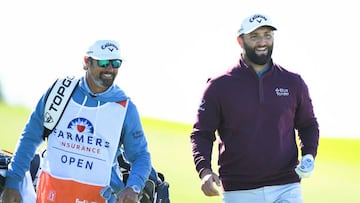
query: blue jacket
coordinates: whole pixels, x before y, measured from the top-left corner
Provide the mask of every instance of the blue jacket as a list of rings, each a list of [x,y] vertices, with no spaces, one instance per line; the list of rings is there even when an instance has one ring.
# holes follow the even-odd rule
[[[133,102],[129,100],[127,111],[123,125],[120,143],[119,143],[117,155],[119,155],[123,149],[125,158],[131,163],[132,167],[131,175],[128,178],[126,186],[136,185],[141,188],[143,188],[146,180],[147,180],[151,171],[151,162],[146,139],[137,109]],[[44,130],[43,123],[45,103],[50,90],[50,87],[45,94],[40,99],[30,117],[21,135],[16,148],[14,156],[7,172],[7,176],[5,185],[6,187],[19,190],[21,182],[25,176],[25,172],[29,170],[30,163],[39,146],[43,143],[42,135]],[[115,84],[103,93],[96,94],[92,94],[86,82],[85,77],[82,77],[72,96],[73,100],[80,105],[86,100],[84,106],[94,107],[109,102],[114,102],[128,99],[124,92]],[[114,166],[112,170],[111,183],[112,188],[116,192],[120,191],[125,186],[117,174],[117,160],[115,156],[114,162]]]
[[[199,108],[196,121],[191,136],[192,148],[196,169],[200,173],[206,168],[211,169],[211,156],[216,130],[219,136],[219,162],[219,174],[225,191],[252,189],[265,186],[285,184],[301,181],[294,170],[298,163],[298,149],[296,141],[296,129],[302,144],[301,155],[311,154],[315,157],[317,153],[319,134],[318,124],[313,109],[307,86],[300,75],[290,72],[278,65],[271,62],[268,71],[259,77],[256,72],[241,59],[239,63],[223,74],[209,81],[203,95],[202,102]]]

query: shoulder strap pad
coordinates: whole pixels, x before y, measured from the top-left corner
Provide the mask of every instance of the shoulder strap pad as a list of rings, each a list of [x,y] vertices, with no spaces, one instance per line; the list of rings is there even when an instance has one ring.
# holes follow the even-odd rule
[[[44,114],[44,126],[43,139],[45,140],[55,127],[58,123],[66,107],[74,91],[79,82],[78,78],[68,76],[68,77],[61,79],[57,79],[51,89],[46,99]]]

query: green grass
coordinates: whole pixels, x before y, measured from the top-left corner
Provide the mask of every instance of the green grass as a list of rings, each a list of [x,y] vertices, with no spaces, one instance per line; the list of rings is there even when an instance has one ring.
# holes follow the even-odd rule
[[[171,203],[217,203],[221,202],[221,197],[205,197],[200,190],[200,181],[196,172],[192,161],[191,148],[189,137],[192,126],[188,124],[184,124],[164,121],[148,118],[142,118],[143,126],[146,133],[154,167],[159,171],[165,174],[165,178],[170,184]],[[318,153],[315,164],[315,170],[311,178],[303,180],[302,184],[305,203],[322,203],[355,202],[359,199],[357,194],[360,190],[360,139],[342,139],[321,137]],[[30,111],[24,108],[8,106],[0,103],[0,120],[1,124],[0,135],[1,139],[0,148],[11,150],[14,149],[18,138],[29,115]]]
[[[0,102],[0,122],[1,126],[0,131],[0,149],[7,149],[13,151],[17,142],[19,135],[23,129],[23,127],[27,120],[30,112],[28,109],[18,106],[10,106],[3,104],[5,103]]]

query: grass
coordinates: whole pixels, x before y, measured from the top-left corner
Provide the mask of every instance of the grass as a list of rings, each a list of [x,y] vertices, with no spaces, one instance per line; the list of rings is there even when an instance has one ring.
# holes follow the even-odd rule
[[[23,107],[19,106],[10,106],[3,104],[5,103],[0,102],[0,124],[1,122],[0,136],[1,140],[0,145],[0,149],[7,149],[13,151],[13,148],[14,149],[19,136],[26,122],[30,112],[29,110]]]
[[[192,161],[191,148],[189,137],[192,127],[188,124],[177,123],[149,118],[142,118],[143,126],[146,133],[154,167],[165,175],[166,180],[170,183],[170,190],[171,202],[176,203],[217,203],[221,202],[221,197],[207,197],[203,195],[200,189],[200,181],[196,172]],[[357,194],[360,189],[360,139],[350,139],[328,138],[321,136],[318,154],[315,164],[315,170],[311,178],[302,181],[304,201],[307,203],[315,203],[324,202],[328,203],[347,202],[355,202],[359,199]],[[0,130],[0,148],[14,150],[18,138],[29,115],[30,111],[24,108],[5,105],[0,103],[0,121],[2,126]]]

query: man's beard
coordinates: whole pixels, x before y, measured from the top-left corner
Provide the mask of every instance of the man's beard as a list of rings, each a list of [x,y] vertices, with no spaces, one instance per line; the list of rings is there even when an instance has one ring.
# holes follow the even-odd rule
[[[245,52],[247,57],[252,63],[260,65],[264,65],[270,61],[272,53],[273,47],[273,45],[271,45],[268,49],[267,55],[257,55],[254,49],[250,47],[245,43],[244,42],[244,46]]]
[[[99,83],[100,81],[101,86],[107,88],[113,85],[115,77],[115,76],[116,75],[112,74],[113,77],[111,79],[109,78],[105,78],[101,75],[103,75],[103,73],[101,73],[99,79]]]
[[[100,73],[98,77],[95,77],[93,74],[89,73],[90,76],[92,81],[97,85],[95,86],[101,87],[106,89],[113,85],[115,77],[115,76],[112,72],[113,77],[111,78],[104,78],[103,75],[105,73]]]

